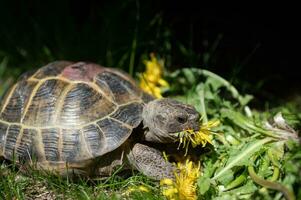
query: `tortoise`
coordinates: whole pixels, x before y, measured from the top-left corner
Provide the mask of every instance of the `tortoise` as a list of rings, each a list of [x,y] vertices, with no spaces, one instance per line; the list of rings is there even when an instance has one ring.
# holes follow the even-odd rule
[[[177,140],[176,133],[192,127],[198,129],[200,116],[193,106],[184,104],[168,98],[157,99],[139,89],[132,78],[124,72],[113,68],[106,68],[96,64],[85,62],[56,61],[50,63],[34,72],[29,72],[22,75],[18,80],[6,93],[1,103],[0,112],[0,157],[15,162],[20,166],[34,166],[38,169],[63,174],[75,174],[104,177],[112,175],[113,169],[122,165],[126,168],[134,169],[139,171],[152,179],[159,180],[165,177],[174,178],[174,165],[163,157],[162,152],[151,144],[158,144],[163,147]]]

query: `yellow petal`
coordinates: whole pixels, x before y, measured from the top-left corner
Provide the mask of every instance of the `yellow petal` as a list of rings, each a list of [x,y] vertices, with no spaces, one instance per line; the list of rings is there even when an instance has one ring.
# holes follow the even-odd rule
[[[173,185],[173,180],[172,179],[164,178],[166,179],[162,179],[160,182],[160,185]]]
[[[213,120],[209,121],[203,125],[202,126],[203,128],[208,129],[218,126],[220,123],[220,121],[218,120]]]
[[[197,165],[188,159],[183,163],[179,162],[178,162],[176,166],[177,168],[177,172],[175,172],[175,182],[170,179],[165,179],[161,180],[160,185],[166,187],[168,188],[163,189],[163,195],[169,200],[173,199],[182,200],[195,200],[197,199],[197,195],[196,188],[197,190],[196,182],[200,174],[200,163]]]
[[[150,192],[148,188],[142,185],[138,187],[139,190],[143,192]]]
[[[177,188],[167,188],[169,189],[164,189],[163,191],[163,195],[167,197],[173,197],[177,192],[178,194],[178,192]]]
[[[147,75],[146,79],[150,82],[155,83],[153,84],[157,84],[160,79],[160,76],[153,74],[149,74],[151,75]]]
[[[158,82],[159,85],[165,87],[169,87],[169,86],[168,82],[163,79],[159,79]]]
[[[157,87],[154,87],[153,90],[153,95],[158,98],[162,98],[161,91],[161,89]]]

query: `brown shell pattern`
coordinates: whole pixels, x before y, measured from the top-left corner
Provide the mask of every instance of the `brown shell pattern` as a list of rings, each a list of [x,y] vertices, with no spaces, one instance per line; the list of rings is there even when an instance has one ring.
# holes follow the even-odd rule
[[[74,63],[63,61],[56,61],[41,68],[33,74],[27,74],[21,77],[17,83],[8,91],[1,102],[0,113],[0,155],[11,160],[15,159],[19,162],[27,162],[33,160],[45,163],[74,163],[100,156],[117,148],[128,138],[134,128],[138,126],[141,121],[141,116],[143,100],[147,98],[128,75],[117,70],[101,67],[97,65],[82,62]]]

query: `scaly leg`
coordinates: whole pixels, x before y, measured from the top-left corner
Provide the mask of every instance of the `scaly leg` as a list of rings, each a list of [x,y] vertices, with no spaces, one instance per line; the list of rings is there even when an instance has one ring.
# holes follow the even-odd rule
[[[169,178],[173,179],[175,178],[174,173],[176,169],[174,165],[171,163],[165,160],[162,154],[159,150],[153,148],[142,144],[137,143],[134,146],[131,150],[127,157],[131,165],[139,171],[143,173],[145,175],[156,180],[160,180],[164,178]]]

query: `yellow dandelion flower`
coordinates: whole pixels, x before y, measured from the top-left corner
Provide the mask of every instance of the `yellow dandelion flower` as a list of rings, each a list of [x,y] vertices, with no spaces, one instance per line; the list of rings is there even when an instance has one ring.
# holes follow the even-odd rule
[[[173,185],[173,180],[172,179],[164,178],[166,179],[162,179],[160,182],[160,185]]]
[[[157,60],[157,59],[153,53],[151,53],[150,56],[150,60],[145,60],[144,63],[146,67],[146,71],[139,76],[140,82],[140,87],[146,92],[156,97],[157,98],[162,98],[162,90],[169,87],[169,85],[167,81],[166,81],[162,78],[164,69],[164,61],[162,60]]]
[[[197,199],[197,195],[196,188],[197,190],[196,181],[200,174],[200,164],[196,165],[191,161],[187,160],[186,161],[183,165],[183,163],[178,163],[177,166],[178,173],[175,172],[175,182],[171,179],[161,179],[160,184],[163,188],[162,194],[168,199],[171,200],[193,200]]]
[[[158,82],[159,85],[163,87],[169,87],[169,85],[167,81],[163,79],[159,79]]]
[[[168,188],[163,190],[162,193],[164,196],[171,200],[175,199],[177,199],[173,197],[177,196],[178,192],[178,189],[173,187],[172,188]]]
[[[220,121],[218,120],[213,120],[208,122],[207,122],[200,125],[200,127],[198,131],[195,131],[191,129],[182,131],[183,132],[178,133],[179,141],[179,145],[178,149],[182,144],[182,147],[186,149],[186,154],[190,145],[194,148],[199,145],[202,145],[203,147],[208,143],[212,144],[212,131],[211,129],[218,126],[220,123]]]
[[[147,186],[141,185],[139,186],[132,186],[127,189],[125,193],[121,194],[123,195],[127,195],[126,196],[130,195],[130,193],[135,192],[145,192],[147,193],[151,191],[146,187]]]
[[[141,184],[138,188],[139,191],[146,192],[150,192],[150,190],[146,187],[142,185]]]

